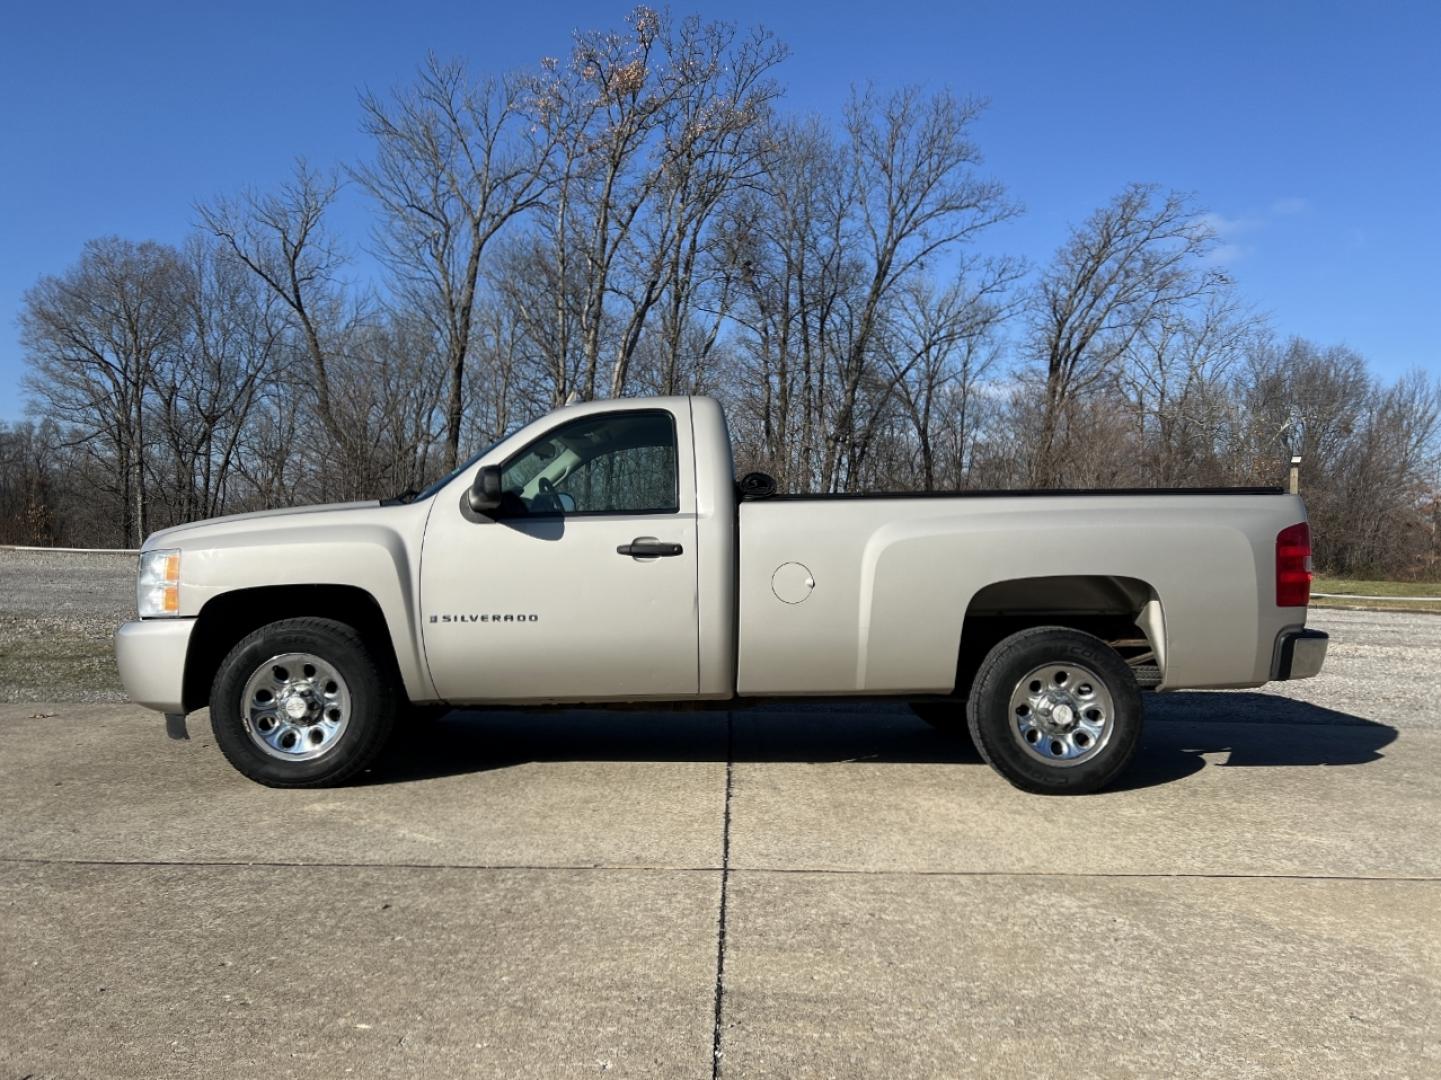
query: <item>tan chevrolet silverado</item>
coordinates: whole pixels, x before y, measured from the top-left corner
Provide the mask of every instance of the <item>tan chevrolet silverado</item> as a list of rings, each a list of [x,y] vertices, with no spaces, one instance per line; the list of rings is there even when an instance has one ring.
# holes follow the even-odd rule
[[[424,492],[401,499],[247,514],[184,525],[151,535],[139,559],[138,618],[119,629],[116,652],[130,698],[166,714],[169,732],[183,738],[185,713],[207,707],[219,747],[243,774],[274,787],[338,784],[374,763],[394,734],[444,706],[696,702],[861,696],[908,701],[937,728],[969,732],[983,758],[1015,786],[1037,793],[1092,793],[1117,777],[1136,753],[1143,720],[1141,689],[1249,687],[1318,673],[1328,638],[1305,627],[1311,575],[1309,535],[1302,501],[1277,489],[975,492],[870,496],[769,496],[764,477],[737,483],[722,409],[704,396],[602,401],[564,408],[514,433]]]

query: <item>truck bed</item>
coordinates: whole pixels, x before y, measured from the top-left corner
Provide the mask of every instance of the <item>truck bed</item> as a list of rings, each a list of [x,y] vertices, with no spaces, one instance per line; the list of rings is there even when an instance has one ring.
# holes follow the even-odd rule
[[[774,694],[949,692],[954,687],[963,626],[976,601],[1011,583],[1009,596],[1024,595],[1031,613],[1045,612],[1048,595],[1072,595],[1091,582],[1097,591],[1141,595],[1155,602],[1150,618],[1164,688],[1256,686],[1268,680],[1274,641],[1281,630],[1304,622],[1304,610],[1274,606],[1275,539],[1280,530],[1306,518],[1299,498],[1268,488],[1031,491],[781,496],[739,504],[739,609],[737,687],[741,694]]]

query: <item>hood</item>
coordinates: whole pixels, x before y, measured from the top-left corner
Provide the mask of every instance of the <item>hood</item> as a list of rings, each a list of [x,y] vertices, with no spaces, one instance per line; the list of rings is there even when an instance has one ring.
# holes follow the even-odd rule
[[[351,502],[314,505],[252,512],[222,516],[188,523],[155,532],[146,539],[142,550],[172,546],[175,542],[198,538],[206,534],[226,531],[234,523],[277,518],[298,519],[309,515],[353,511],[378,508],[381,504],[377,499]]]

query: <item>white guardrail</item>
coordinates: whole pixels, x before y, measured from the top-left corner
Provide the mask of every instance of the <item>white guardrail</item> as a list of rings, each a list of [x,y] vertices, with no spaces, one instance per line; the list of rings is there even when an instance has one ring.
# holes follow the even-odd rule
[[[0,550],[7,550],[33,552],[64,553],[105,554],[128,555],[139,555],[139,549],[89,548],[76,548],[14,545],[0,545]]]

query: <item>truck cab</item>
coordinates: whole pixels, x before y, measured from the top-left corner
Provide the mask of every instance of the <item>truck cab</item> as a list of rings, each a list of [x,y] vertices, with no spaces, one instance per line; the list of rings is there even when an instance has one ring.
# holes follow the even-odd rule
[[[718,404],[710,399],[681,397],[576,406],[509,439],[477,464],[498,471],[499,498],[479,509],[466,476],[438,488],[431,504],[423,541],[419,582],[421,629],[436,695],[446,700],[528,702],[666,700],[730,696],[733,690],[733,583],[735,571],[735,498],[730,449]]]

